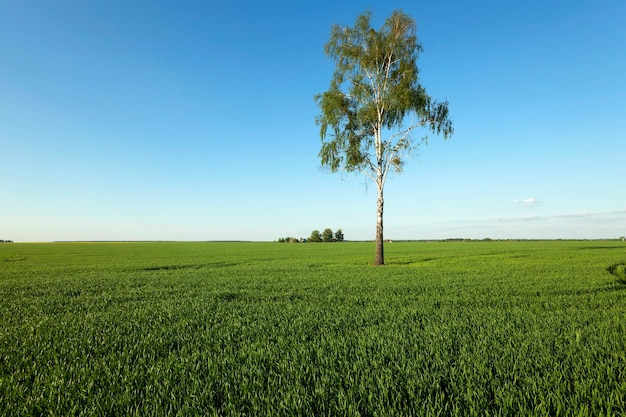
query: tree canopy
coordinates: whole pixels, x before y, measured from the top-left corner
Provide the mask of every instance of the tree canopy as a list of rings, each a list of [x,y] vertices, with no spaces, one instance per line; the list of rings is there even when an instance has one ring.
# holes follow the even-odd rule
[[[322,236],[319,230],[314,230],[311,234],[308,240],[308,242],[322,242]]]

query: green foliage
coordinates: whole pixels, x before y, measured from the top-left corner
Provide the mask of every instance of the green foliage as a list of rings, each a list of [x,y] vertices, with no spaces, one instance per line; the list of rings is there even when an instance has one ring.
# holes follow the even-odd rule
[[[327,166],[334,172],[339,170],[364,172],[373,179],[392,168],[400,173],[404,162],[404,157],[414,146],[409,133],[414,129],[422,126],[437,134],[441,134],[446,138],[453,133],[452,124],[448,117],[448,103],[433,101],[419,81],[418,56],[422,49],[415,33],[415,21],[401,11],[394,11],[379,32],[370,27],[371,13],[367,12],[357,17],[354,27],[333,26],[329,40],[325,47],[326,54],[335,61],[336,68],[327,91],[315,97],[321,111],[316,121],[320,128],[322,143],[320,154],[322,165]],[[412,114],[416,119],[408,126],[404,125],[405,118]],[[381,138],[383,129],[393,131],[388,139]]]
[[[337,229],[337,231],[335,233],[335,241],[340,242],[344,241],[344,236],[342,230],[343,229]]]
[[[321,234],[318,230],[314,230],[311,235],[307,241],[310,242],[333,242],[336,240],[335,237],[338,236],[342,239],[339,240],[343,241],[343,234],[339,228],[336,236],[330,228],[326,228]]]
[[[314,230],[308,240],[308,242],[312,242],[314,243],[318,242],[322,242],[322,236],[319,230]]]
[[[303,240],[302,239],[293,237],[282,237],[278,239],[279,244],[280,243],[299,243]]]
[[[387,268],[368,267],[372,243],[349,242],[339,245],[279,245],[268,243],[79,243],[0,245],[0,416],[31,415],[427,415],[458,416],[513,415],[624,415],[626,411],[626,303],[626,286],[609,272],[624,265],[623,242],[487,242],[395,243],[387,248]]]

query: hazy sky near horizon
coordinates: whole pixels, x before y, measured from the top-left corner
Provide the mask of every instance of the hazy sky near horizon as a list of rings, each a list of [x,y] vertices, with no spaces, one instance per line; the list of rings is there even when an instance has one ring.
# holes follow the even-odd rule
[[[374,239],[376,189],[362,177],[332,174],[319,167],[320,136],[314,120],[318,110],[312,96],[327,89],[334,67],[323,51],[332,24],[352,25],[357,15],[370,8],[377,29],[394,9],[402,9],[415,19],[424,51],[419,60],[422,81],[431,97],[448,101],[456,134],[446,141],[433,135],[401,175],[390,176],[385,189],[385,237],[392,239],[489,238],[615,238],[626,235],[626,2],[621,0],[531,1],[524,2],[476,1],[236,1],[58,1],[0,0],[0,239],[19,241],[91,240],[274,240],[282,236],[308,237],[313,229],[342,228],[346,239]]]

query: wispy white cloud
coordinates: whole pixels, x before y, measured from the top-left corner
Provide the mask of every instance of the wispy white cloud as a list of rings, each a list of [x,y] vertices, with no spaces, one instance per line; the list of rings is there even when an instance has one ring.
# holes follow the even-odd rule
[[[593,213],[586,211],[582,211],[584,212],[574,213],[566,213],[554,215],[553,217],[558,218],[578,218],[594,216],[603,215],[608,215],[611,213]]]
[[[614,211],[597,212],[593,212],[585,211],[577,213],[570,213],[558,214],[551,217],[558,218],[577,218],[598,217],[615,218],[616,216],[622,218],[622,216],[626,216],[626,210],[612,210]]]
[[[532,197],[528,198],[524,198],[524,199],[517,198],[512,201],[517,204],[523,204],[530,205],[537,204],[538,202],[538,200],[536,198]]]
[[[487,237],[508,239],[513,238],[536,239],[555,239],[559,238],[577,239],[615,238],[619,236],[623,236],[626,231],[626,209],[601,211],[585,211],[571,213],[531,214],[520,216],[465,219],[453,219],[443,222],[432,222],[399,227],[395,230],[391,226],[388,233],[398,239],[403,238],[437,238],[455,237],[482,238]]]
[[[541,220],[541,217],[537,215],[526,215],[519,218],[517,220],[525,221],[528,221]]]
[[[563,213],[547,215],[527,215],[519,217],[514,217],[502,218],[496,219],[501,222],[514,221],[540,220],[561,219],[586,218],[604,218],[613,219],[616,217],[621,217],[626,215],[626,210],[615,210],[611,211],[597,212],[584,211],[577,213]]]

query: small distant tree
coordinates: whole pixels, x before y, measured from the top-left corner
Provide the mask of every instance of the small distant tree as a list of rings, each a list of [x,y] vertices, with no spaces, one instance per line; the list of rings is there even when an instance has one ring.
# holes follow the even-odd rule
[[[322,238],[323,242],[332,242],[333,240],[333,236],[334,236],[333,232],[330,228],[326,228],[323,232],[322,234]]]
[[[340,242],[342,242],[344,240],[344,236],[341,229],[337,229],[337,231],[335,233],[335,241]]]
[[[322,236],[319,230],[314,230],[308,240],[308,242],[322,242]]]

